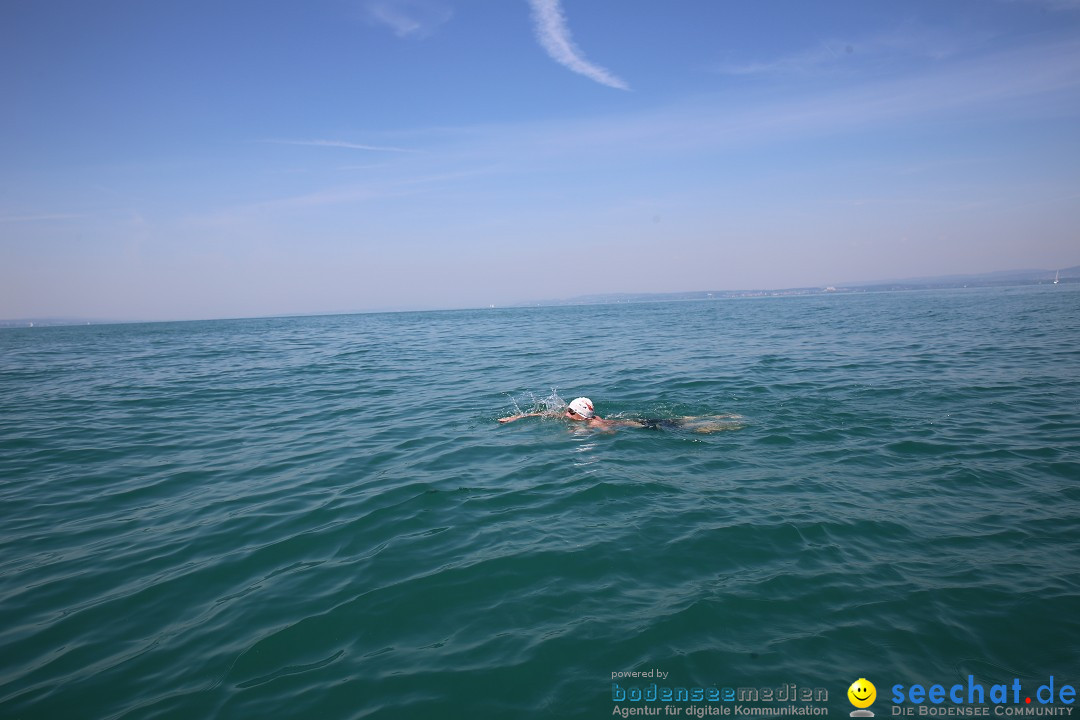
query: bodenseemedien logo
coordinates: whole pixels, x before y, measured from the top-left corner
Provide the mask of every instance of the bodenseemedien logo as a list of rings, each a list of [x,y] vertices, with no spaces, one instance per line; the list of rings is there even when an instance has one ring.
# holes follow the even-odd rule
[[[851,703],[856,709],[850,713],[850,717],[874,717],[874,713],[866,709],[872,705],[876,698],[876,688],[871,682],[864,678],[860,678],[852,683],[847,692],[848,698]]]

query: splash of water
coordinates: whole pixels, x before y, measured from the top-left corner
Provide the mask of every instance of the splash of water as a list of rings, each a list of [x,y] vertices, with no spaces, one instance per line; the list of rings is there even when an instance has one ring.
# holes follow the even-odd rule
[[[561,414],[568,405],[567,401],[560,397],[556,388],[552,386],[550,394],[545,397],[540,397],[532,391],[526,391],[517,396],[506,394],[513,407],[513,414],[541,413],[546,414]]]

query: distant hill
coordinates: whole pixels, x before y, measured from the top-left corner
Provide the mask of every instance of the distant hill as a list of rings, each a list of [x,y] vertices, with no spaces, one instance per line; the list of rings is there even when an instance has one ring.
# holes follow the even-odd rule
[[[618,293],[583,295],[564,299],[554,299],[528,303],[520,303],[516,306],[537,306],[650,302],[658,302],[720,298],[783,296],[912,290],[1051,284],[1057,272],[1060,283],[1080,283],[1080,265],[1058,270],[1032,269],[999,271],[990,273],[912,278],[886,281],[869,281],[841,283],[834,286],[775,289],[721,290],[663,293]]]
[[[14,328],[37,327],[60,326],[102,324],[106,324],[111,321],[64,318],[24,318],[22,319],[0,319],[0,328]]]
[[[694,291],[666,293],[616,293],[584,295],[568,298],[509,304],[504,307],[553,306],[703,300],[707,299],[840,294],[892,291],[1048,284],[1053,282],[1056,272],[1061,284],[1080,283],[1080,265],[1058,270],[1031,269],[1002,271],[980,274],[936,276],[872,282],[850,282],[827,286],[769,289]],[[73,325],[110,324],[122,321],[96,319],[46,318],[0,319],[0,329]]]
[[[1058,272],[1060,282],[1080,280],[1080,265],[1059,270],[1030,269],[1020,270],[1010,270],[979,274],[939,276],[901,279],[881,282],[858,282],[842,283],[847,287],[885,287],[900,286],[916,288],[945,287],[958,287],[978,285],[990,286],[997,285],[1030,284],[1051,283]]]

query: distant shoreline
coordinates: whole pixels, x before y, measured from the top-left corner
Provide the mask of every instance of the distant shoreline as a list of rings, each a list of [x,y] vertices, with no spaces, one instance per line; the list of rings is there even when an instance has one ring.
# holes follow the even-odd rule
[[[986,287],[1015,287],[1045,285],[1052,285],[1053,281],[973,281],[964,283],[902,282],[880,283],[876,284],[794,288],[764,290],[760,289],[747,290],[658,293],[610,294],[583,296],[569,299],[549,300],[509,305],[503,307],[522,307],[609,304],[640,302],[657,302],[691,300],[827,295],[844,295],[881,292],[958,289]],[[1070,278],[1060,277],[1060,285],[1080,283],[1080,278]]]
[[[772,289],[724,290],[661,293],[610,293],[500,305],[499,308],[554,307],[585,305],[686,301],[767,297],[782,297],[828,295],[844,295],[883,292],[1052,285],[1057,272],[1060,285],[1080,284],[1080,265],[1060,271],[1011,271],[971,276],[951,276],[872,283],[849,283],[833,286]],[[132,324],[166,322],[192,322],[233,319],[258,319],[294,317],[313,317],[356,314],[376,314],[406,312],[437,312],[485,308],[459,308],[335,311],[258,316],[163,320],[121,320],[50,318],[33,318],[0,320],[0,329],[43,327]]]

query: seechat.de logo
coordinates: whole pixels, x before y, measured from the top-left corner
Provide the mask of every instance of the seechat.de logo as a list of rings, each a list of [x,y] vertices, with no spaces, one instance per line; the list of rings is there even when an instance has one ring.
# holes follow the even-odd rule
[[[850,717],[874,717],[874,713],[866,708],[872,705],[876,698],[876,688],[871,682],[864,678],[858,678],[848,689],[847,695],[849,700],[856,709],[850,713]]]

